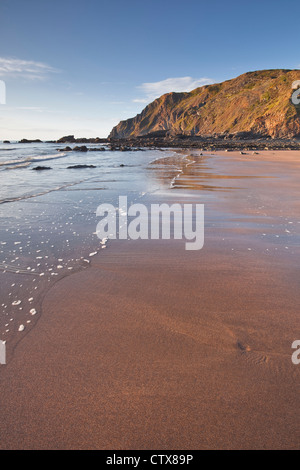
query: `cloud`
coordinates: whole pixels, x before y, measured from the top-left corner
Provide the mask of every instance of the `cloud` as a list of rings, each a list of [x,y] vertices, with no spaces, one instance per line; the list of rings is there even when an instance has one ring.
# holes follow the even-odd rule
[[[137,103],[147,103],[155,99],[166,93],[173,92],[188,92],[205,85],[215,83],[212,79],[202,77],[204,78],[195,79],[191,77],[187,76],[188,77],[169,78],[161,81],[155,82],[144,83],[136,88],[138,88],[147,96],[143,97],[132,100]]]
[[[148,99],[146,98],[137,98],[132,100],[134,101],[132,102],[139,103],[148,103],[149,101],[149,97]]]
[[[50,66],[44,63],[32,61],[28,61],[19,59],[11,58],[6,58],[0,57],[0,77],[6,77],[17,78],[19,77],[31,80],[41,80],[46,79],[49,73],[57,72],[59,71]]]

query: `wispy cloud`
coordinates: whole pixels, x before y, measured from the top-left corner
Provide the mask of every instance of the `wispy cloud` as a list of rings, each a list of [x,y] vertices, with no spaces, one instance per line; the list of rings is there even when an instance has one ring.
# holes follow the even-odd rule
[[[137,103],[147,103],[162,95],[166,93],[173,92],[188,92],[198,87],[214,83],[214,80],[205,77],[196,79],[188,76],[187,77],[169,78],[161,81],[155,82],[144,83],[136,88],[143,92],[144,96],[132,100]]]
[[[58,72],[58,70],[44,63],[32,61],[28,61],[14,58],[8,58],[0,57],[0,77],[24,78],[30,80],[43,80],[47,78],[49,74],[54,72]]]
[[[150,103],[148,102],[153,100],[150,98],[137,98],[132,100],[134,101],[132,102],[137,103]]]
[[[19,107],[15,107],[14,109],[20,110],[31,111],[41,112],[45,111],[45,108],[41,107],[31,106],[23,106]]]

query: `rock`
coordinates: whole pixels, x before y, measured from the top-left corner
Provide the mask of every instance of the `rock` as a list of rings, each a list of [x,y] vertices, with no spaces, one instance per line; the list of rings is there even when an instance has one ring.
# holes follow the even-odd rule
[[[21,139],[23,140],[19,141],[19,143],[27,144],[28,143],[41,143],[43,142],[39,139],[31,140],[25,139]]]
[[[68,135],[70,136],[65,136],[61,138],[58,141],[57,139],[57,143],[75,143],[76,141],[75,137],[73,136],[75,135]]]
[[[72,148],[68,146],[64,147],[66,148],[61,149],[57,149],[57,151],[61,152],[65,152],[72,151]]]
[[[73,151],[87,152],[88,150],[89,149],[85,146],[77,146],[73,148]]]
[[[32,169],[32,170],[37,171],[53,170],[52,169],[51,167],[42,166],[38,166],[33,168]]]
[[[107,143],[107,138],[98,138],[100,137],[92,138],[83,138],[85,137],[79,138],[75,138],[74,135],[68,135],[70,136],[65,136],[56,141],[56,143]]]
[[[80,164],[76,165],[67,167],[67,169],[82,169],[91,168],[95,168],[97,167],[93,165],[89,165]]]
[[[64,148],[58,148],[57,151],[60,152],[78,151],[85,152],[90,151],[94,152],[101,151],[105,151],[105,148],[103,147],[98,148],[96,147],[87,148],[86,146],[77,146],[72,149],[71,147],[67,146]]]
[[[94,148],[88,148],[88,151],[105,151],[105,148],[104,147],[96,148],[98,147]]]
[[[4,140],[3,143],[6,144],[10,144],[10,141],[8,140]]]

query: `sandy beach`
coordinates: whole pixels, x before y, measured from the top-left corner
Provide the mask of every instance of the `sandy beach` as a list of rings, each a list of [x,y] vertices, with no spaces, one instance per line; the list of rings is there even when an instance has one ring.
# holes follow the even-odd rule
[[[202,157],[194,150],[187,165],[173,184],[174,189],[155,193],[148,202],[197,202],[205,204],[205,242],[203,250],[187,252],[182,241],[111,241],[106,249],[93,258],[90,268],[59,280],[47,293],[42,302],[42,313],[36,324],[16,347],[7,365],[0,369],[1,420],[0,449],[295,449],[299,447],[299,405],[300,367],[291,362],[292,342],[300,338],[299,309],[300,300],[299,267],[300,152],[262,152],[258,154],[220,153]],[[159,168],[152,171],[153,178],[159,178],[162,173]]]

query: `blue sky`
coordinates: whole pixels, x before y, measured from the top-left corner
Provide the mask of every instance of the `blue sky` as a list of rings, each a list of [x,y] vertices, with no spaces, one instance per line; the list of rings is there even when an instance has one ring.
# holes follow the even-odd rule
[[[235,77],[247,71],[274,68],[299,68],[300,58],[298,54],[300,5],[296,0],[251,1],[149,0],[0,0],[0,80],[5,81],[7,94],[6,105],[0,105],[0,140],[27,138],[55,139],[67,134],[74,134],[78,137],[105,137],[119,121],[135,115],[157,96],[170,91],[187,91],[206,83],[218,82]]]

